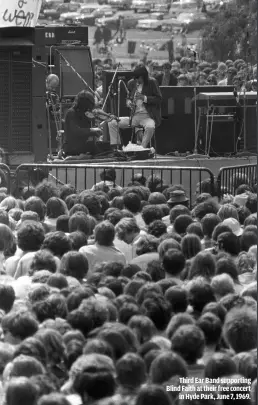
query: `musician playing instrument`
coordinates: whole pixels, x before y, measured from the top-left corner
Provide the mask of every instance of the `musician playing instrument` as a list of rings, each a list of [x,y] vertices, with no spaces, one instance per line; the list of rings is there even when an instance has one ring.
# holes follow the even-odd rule
[[[102,134],[101,124],[97,127],[92,127],[92,125],[95,120],[104,122],[108,120],[118,119],[116,117],[103,111],[100,109],[94,109],[95,105],[95,97],[91,92],[83,90],[77,94],[73,105],[67,112],[65,117],[64,132],[64,140],[63,149],[66,155],[76,156],[82,154],[90,153],[92,156],[99,152],[96,142]]]
[[[161,104],[162,96],[157,82],[154,78],[150,78],[147,70],[144,65],[141,64],[136,66],[133,73],[134,77],[128,83],[128,93],[127,104],[131,109],[131,117],[120,117],[119,123],[114,120],[108,123],[111,146],[116,147],[121,144],[119,133],[119,130],[131,126],[136,129],[137,132],[142,130],[138,127],[143,127],[144,133],[141,144],[144,148],[148,147],[155,130],[155,128],[159,126],[161,122]]]

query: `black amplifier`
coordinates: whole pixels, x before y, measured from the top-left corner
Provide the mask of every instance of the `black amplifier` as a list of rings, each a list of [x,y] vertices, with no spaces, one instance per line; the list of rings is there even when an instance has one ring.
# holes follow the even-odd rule
[[[35,28],[36,31],[44,29],[44,37],[45,46],[60,45],[69,45],[67,44],[76,45],[88,45],[88,26],[74,26],[68,25],[70,26],[43,26],[45,27],[40,26]]]

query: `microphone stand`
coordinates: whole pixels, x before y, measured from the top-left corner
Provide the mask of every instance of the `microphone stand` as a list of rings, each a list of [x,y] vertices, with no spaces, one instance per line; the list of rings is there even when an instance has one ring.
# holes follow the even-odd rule
[[[120,65],[120,63],[118,63],[118,65],[115,71],[112,79],[110,85],[109,85],[107,94],[102,107],[103,111],[105,109],[107,101],[110,95],[111,90],[113,86],[117,73]]]

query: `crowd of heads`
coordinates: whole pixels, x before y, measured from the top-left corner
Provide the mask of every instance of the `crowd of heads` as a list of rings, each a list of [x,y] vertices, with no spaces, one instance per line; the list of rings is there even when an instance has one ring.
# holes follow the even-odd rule
[[[155,78],[162,73],[166,74],[170,72],[177,80],[177,86],[223,86],[230,85],[240,90],[244,88],[248,91],[257,91],[257,67],[245,62],[243,59],[238,59],[234,61],[229,59],[224,62],[213,62],[199,61],[189,55],[190,56],[178,56],[172,63],[168,62],[161,63],[150,60],[146,61],[146,66],[151,76]],[[117,65],[112,63],[112,59],[108,58],[102,62],[99,58],[94,60],[95,74],[97,86],[101,84],[102,80],[102,74],[103,70],[107,70],[116,69]],[[134,62],[131,65],[132,71],[138,63]]]
[[[153,175],[147,179],[139,172],[125,188],[117,184],[114,169],[106,169],[101,176],[101,181],[88,190],[78,191],[70,184],[59,187],[45,179],[34,188],[23,188],[19,199],[8,194],[6,189],[0,189],[0,365],[1,369],[0,404],[7,405],[186,405],[232,404],[232,398],[239,398],[234,402],[244,405],[256,405],[257,387],[257,200],[256,187],[246,176],[236,175],[230,181],[235,193],[225,195],[221,201],[209,190],[209,181],[200,183],[200,192],[191,207],[183,184],[165,185],[160,177]],[[194,402],[189,396],[202,392]]]

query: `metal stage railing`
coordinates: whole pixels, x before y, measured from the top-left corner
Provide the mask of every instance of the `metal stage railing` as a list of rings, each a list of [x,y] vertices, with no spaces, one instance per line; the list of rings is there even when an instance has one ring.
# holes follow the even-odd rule
[[[218,195],[219,199],[223,198],[223,194],[230,194],[234,195],[236,187],[241,184],[247,184],[253,187],[257,182],[257,164],[248,164],[246,165],[234,166],[222,167],[219,172],[217,177]]]
[[[155,176],[159,176],[164,185],[178,184],[182,184],[190,201],[190,205],[192,205],[196,192],[200,192],[201,181],[209,179],[212,188],[214,185],[214,175],[208,168],[202,167],[159,166],[148,165],[144,166],[121,165],[87,164],[22,164],[16,170],[16,177],[17,187],[22,177],[24,183],[25,177],[27,182],[26,186],[29,187],[39,181],[44,177],[58,185],[70,183],[79,191],[89,189],[95,184],[102,180],[100,178],[100,173],[111,168],[115,169],[116,173],[116,184],[125,187],[130,183],[135,173],[140,173],[147,178],[154,179]]]

